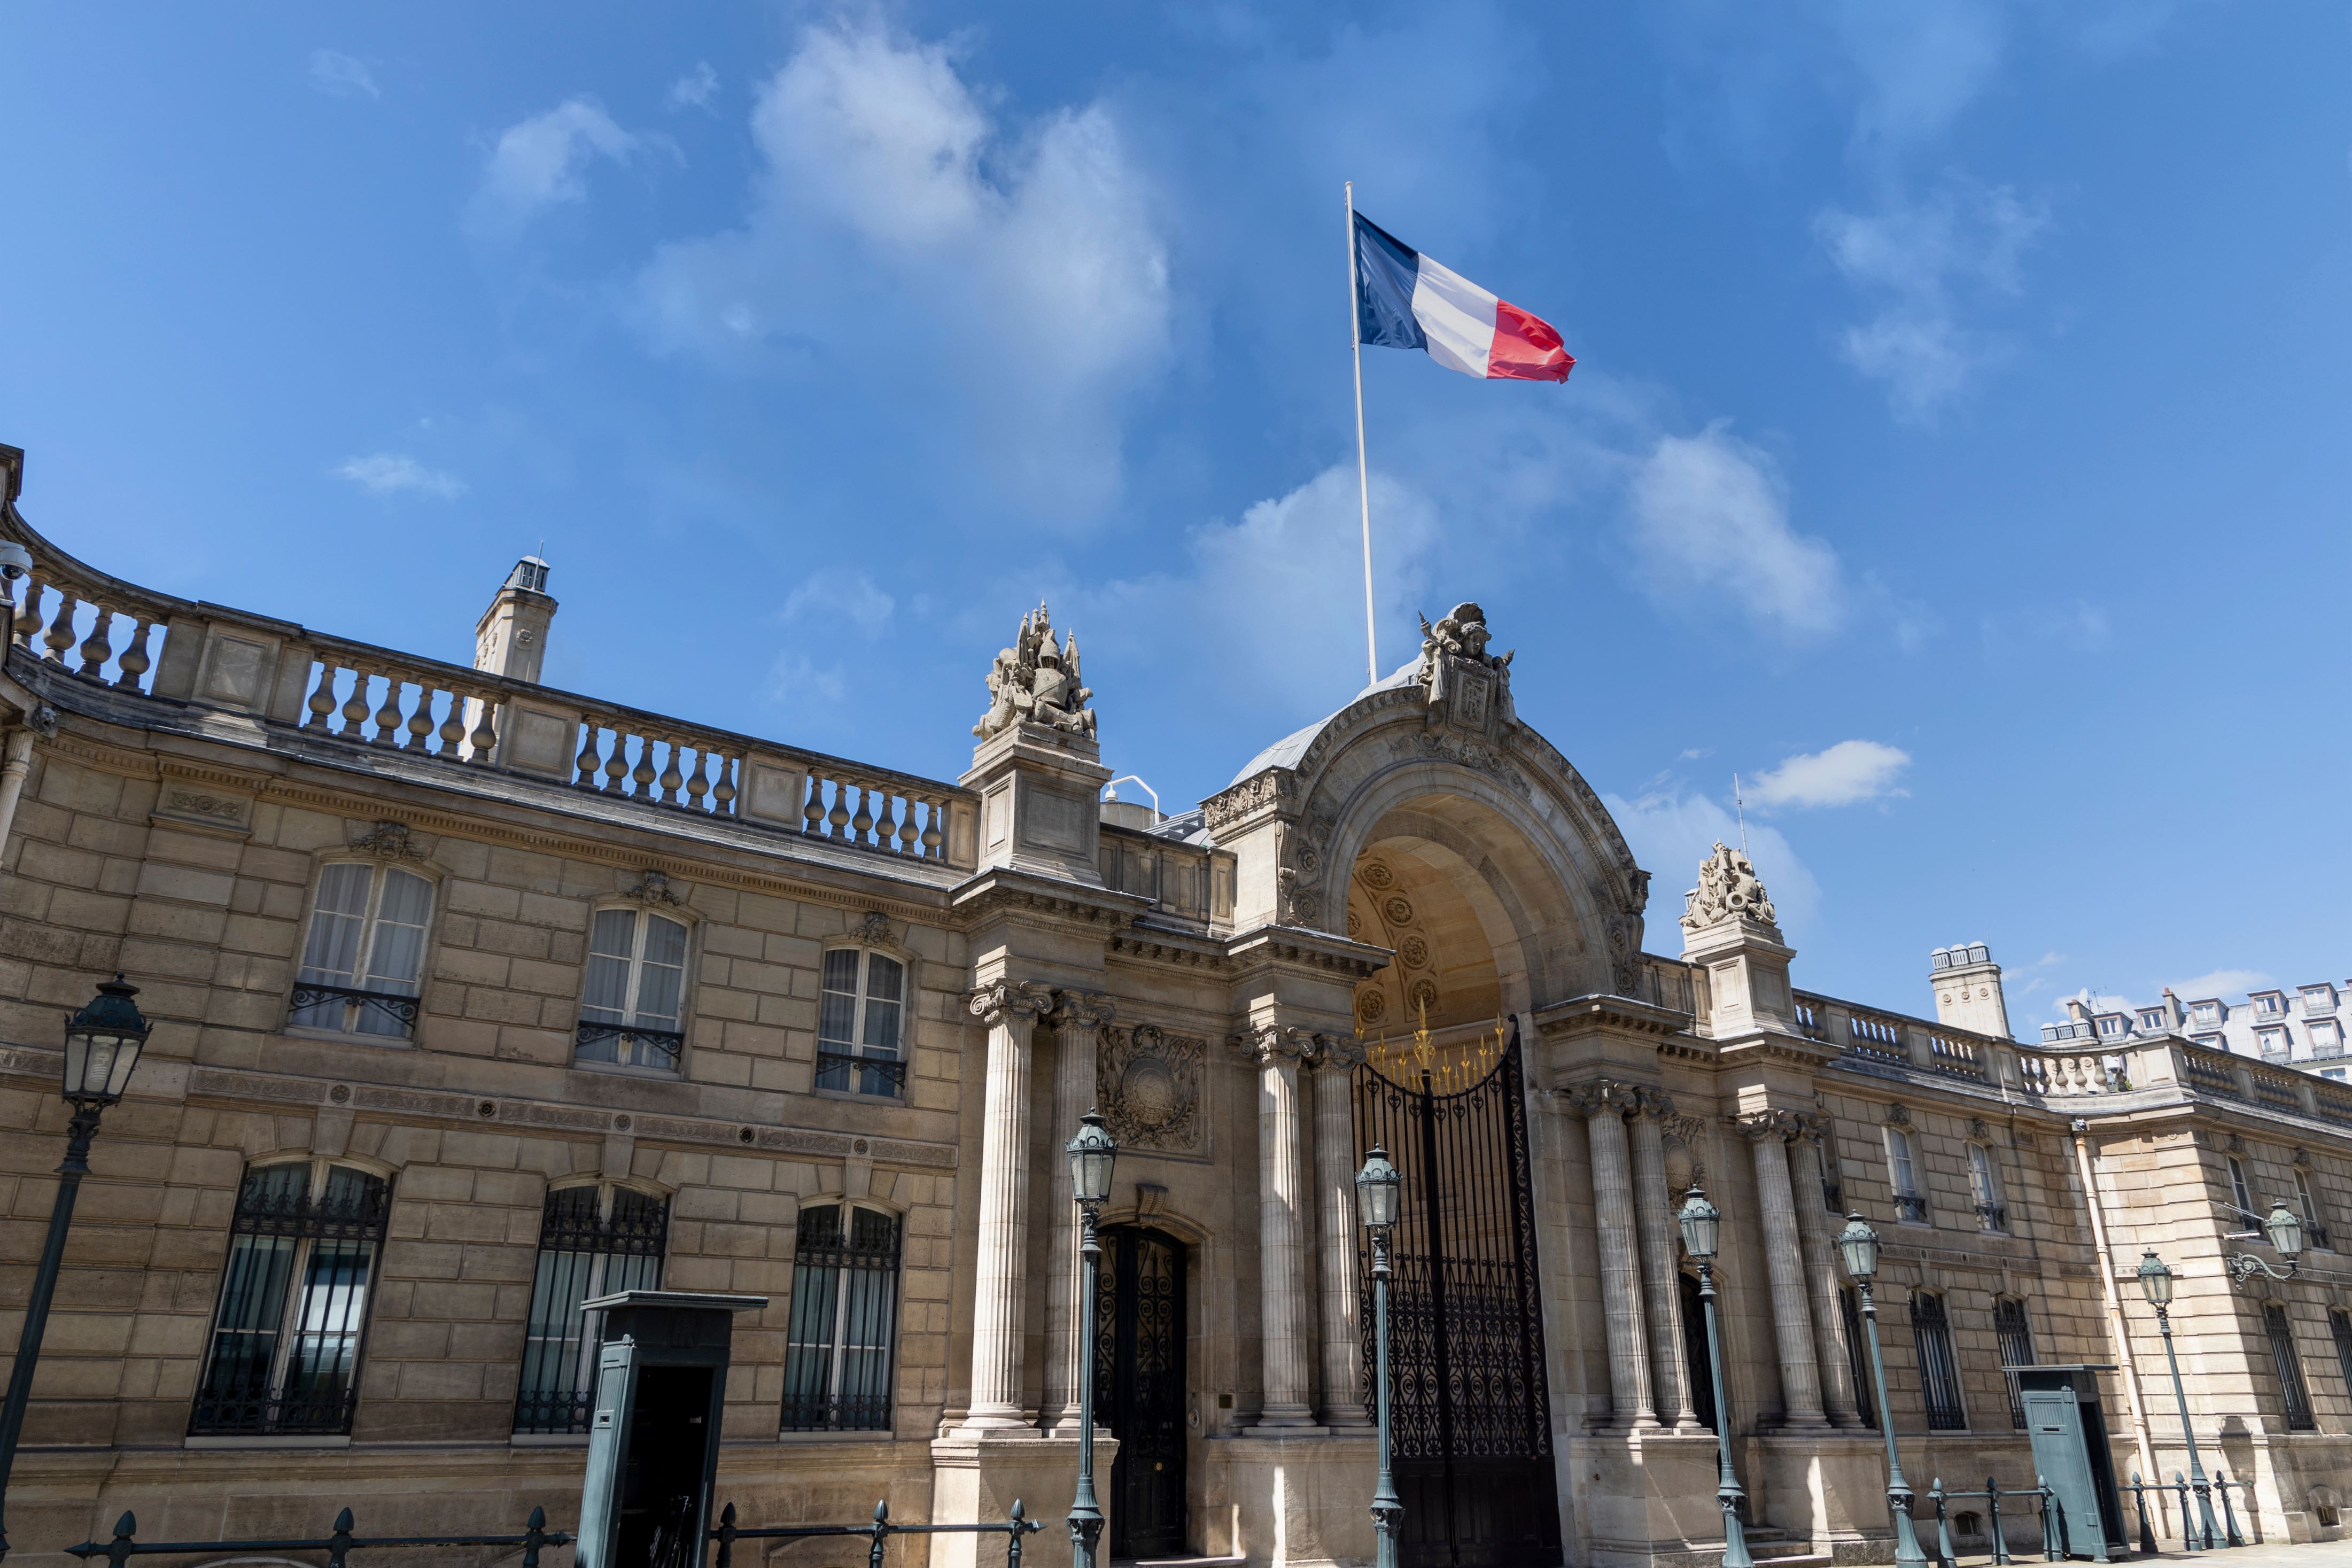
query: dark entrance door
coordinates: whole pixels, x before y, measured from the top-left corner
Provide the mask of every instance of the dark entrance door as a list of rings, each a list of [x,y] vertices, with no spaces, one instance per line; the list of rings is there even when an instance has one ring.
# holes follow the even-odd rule
[[[1094,1338],[1098,1418],[1120,1442],[1109,1482],[1110,1555],[1124,1558],[1176,1556],[1185,1554],[1184,1251],[1181,1244],[1160,1232],[1121,1226],[1105,1229]]]
[[[1418,1064],[1409,1053],[1360,1068],[1356,1100],[1359,1156],[1379,1142],[1402,1170],[1403,1200],[1393,1242],[1390,1295],[1392,1449],[1396,1482],[1405,1510],[1400,1543],[1402,1568],[1549,1568],[1562,1562],[1548,1403],[1519,1044],[1516,1033],[1502,1052],[1475,1050],[1450,1064]],[[1361,1260],[1364,1339],[1372,1338],[1369,1245]],[[1365,1355],[1368,1404],[1372,1357]]]

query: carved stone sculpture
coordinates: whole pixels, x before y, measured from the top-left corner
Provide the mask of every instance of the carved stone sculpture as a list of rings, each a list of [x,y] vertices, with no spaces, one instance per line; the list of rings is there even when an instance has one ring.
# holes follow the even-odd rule
[[[1507,683],[1508,668],[1516,650],[1494,657],[1486,652],[1491,634],[1486,623],[1483,609],[1474,602],[1460,603],[1433,626],[1425,616],[1420,617],[1423,635],[1421,679],[1426,682],[1431,677],[1437,656],[1442,653],[1497,671]]]
[[[1093,693],[1081,681],[1079,651],[1073,633],[1057,644],[1045,605],[1041,604],[1037,610],[1024,616],[1014,647],[1001,650],[987,678],[992,705],[971,732],[985,742],[1016,724],[1029,723],[1095,738],[1097,720],[1088,704]]]
[[[1125,1031],[1106,1031],[1097,1070],[1097,1102],[1120,1148],[1189,1152],[1199,1146],[1201,1128],[1199,1110],[1200,1074],[1206,1042],[1198,1038],[1170,1036],[1157,1026],[1143,1023]]]
[[[1699,886],[1686,894],[1686,910],[1680,921],[1686,930],[1697,931],[1734,917],[1777,927],[1777,914],[1746,853],[1730,849],[1718,840],[1700,869]]]

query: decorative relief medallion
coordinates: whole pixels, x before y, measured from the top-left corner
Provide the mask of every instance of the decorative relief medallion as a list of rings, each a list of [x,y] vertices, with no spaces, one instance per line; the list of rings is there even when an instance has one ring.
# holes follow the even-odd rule
[[[1361,916],[1351,909],[1348,913],[1347,921],[1347,934],[1351,940],[1360,939],[1361,934]]]
[[[1427,941],[1418,934],[1409,934],[1402,940],[1398,948],[1399,955],[1407,965],[1417,968],[1428,967],[1431,957],[1430,949]]]
[[[427,858],[425,852],[411,843],[409,826],[396,821],[383,820],[376,822],[369,831],[352,839],[349,847],[352,849],[389,859],[407,859],[422,861]]]
[[[1412,924],[1415,912],[1412,905],[1407,898],[1400,894],[1388,897],[1381,906],[1382,915],[1391,925],[1400,927]]]
[[[1393,886],[1395,881],[1394,872],[1389,867],[1380,861],[1369,861],[1358,874],[1365,885],[1376,890],[1384,890]]]
[[[1198,1037],[1171,1037],[1157,1026],[1145,1024],[1123,1030],[1105,1028],[1097,1068],[1097,1093],[1106,1122],[1121,1147],[1184,1152],[1195,1150],[1200,1144],[1199,1079],[1206,1041]]]
[[[1356,998],[1355,1012],[1360,1022],[1368,1026],[1375,1024],[1384,1018],[1387,1009],[1387,999],[1384,993],[1373,986],[1368,986],[1359,992]]]
[[[1415,980],[1409,985],[1407,993],[1408,1002],[1420,1013],[1438,1007],[1438,989],[1433,981],[1424,977]]]

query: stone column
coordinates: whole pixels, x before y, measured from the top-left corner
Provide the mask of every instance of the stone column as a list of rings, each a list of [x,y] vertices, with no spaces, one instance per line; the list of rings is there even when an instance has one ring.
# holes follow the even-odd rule
[[[1801,1240],[1823,1402],[1828,1417],[1836,1427],[1859,1427],[1862,1424],[1850,1356],[1843,1341],[1841,1298],[1831,1215],[1824,1202],[1822,1142],[1831,1133],[1827,1116],[1807,1116],[1802,1131],[1790,1145],[1795,1205]]]
[[[1786,1142],[1797,1121],[1792,1113],[1764,1111],[1742,1119],[1738,1124],[1751,1141],[1763,1227],[1763,1247],[1770,1283],[1772,1316],[1784,1400],[1784,1426],[1794,1430],[1826,1427],[1811,1325],[1806,1300],[1806,1279],[1789,1169]]]
[[[1046,1326],[1046,1354],[1040,1425],[1050,1431],[1077,1419],[1078,1357],[1087,1352],[1091,1339],[1077,1320],[1082,1282],[1078,1252],[1080,1223],[1066,1158],[1050,1159],[1051,1255]],[[1057,1050],[1051,1141],[1056,1150],[1077,1131],[1080,1116],[1097,1106],[1097,1068],[1100,1029],[1113,1017],[1113,1004],[1107,995],[1061,989],[1049,1020],[1055,1029]]]
[[[1028,1198],[1032,1033],[1036,1017],[1051,1005],[1052,990],[1040,983],[997,981],[972,993],[969,1008],[989,1029],[983,1119],[971,1404],[964,1426],[974,1431],[1024,1426],[1022,1364]]]
[[[1570,1103],[1587,1116],[1614,1426],[1648,1428],[1656,1426],[1643,1319],[1640,1268],[1624,1116],[1635,1100],[1628,1087],[1604,1082],[1575,1090]]]
[[[1348,1037],[1323,1037],[1314,1074],[1316,1175],[1321,1229],[1320,1255],[1322,1423],[1331,1427],[1363,1427],[1372,1421],[1362,1398],[1358,1260],[1359,1209],[1355,1188],[1354,1074],[1365,1057],[1361,1043]]]
[[[1310,1367],[1305,1283],[1306,1245],[1301,1215],[1306,1197],[1298,1090],[1301,1059],[1312,1047],[1312,1037],[1297,1028],[1267,1025],[1242,1036],[1239,1042],[1258,1068],[1260,1222],[1263,1402],[1259,1427],[1311,1427]]]
[[[1638,1091],[1639,1110],[1631,1122],[1631,1150],[1654,1394],[1658,1419],[1681,1430],[1699,1426],[1690,1388],[1676,1262],[1678,1256],[1677,1197],[1670,1190],[1665,1173],[1662,1121],[1675,1113],[1671,1100],[1661,1090],[1644,1089]]]

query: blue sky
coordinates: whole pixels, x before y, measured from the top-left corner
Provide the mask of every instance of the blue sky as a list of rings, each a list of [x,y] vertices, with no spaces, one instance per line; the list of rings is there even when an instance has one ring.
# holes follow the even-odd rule
[[[2352,357],[2352,19],[2341,5],[1653,6],[804,6],[7,7],[0,117],[10,172],[0,268],[0,439],[28,448],[27,516],[77,554],[152,584],[462,661],[477,612],[515,556],[544,542],[561,604],[547,679],[568,688],[945,777],[962,768],[990,657],[1041,595],[1080,637],[1108,762],[1187,804],[1363,681],[1340,184],[1403,240],[1561,327],[1580,364],[1568,386],[1474,383],[1395,350],[1366,354],[1383,664],[1412,653],[1414,613],[1475,597],[1516,662],[1518,708],[1604,791],[1656,883],[1649,945],[1674,952],[1679,896],[1747,777],[1751,845],[1812,986],[1924,1011],[1930,947],[1980,937],[2008,963],[2021,1026],[2081,985],[2137,995],[2216,972],[2345,976],[2347,388]]]

